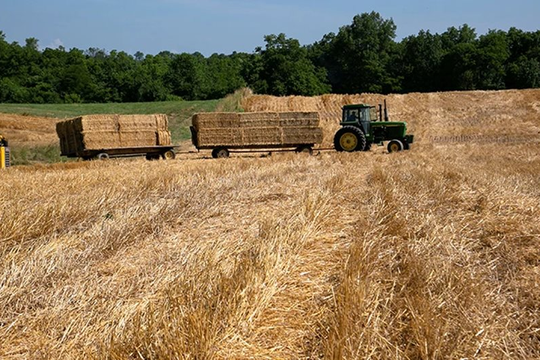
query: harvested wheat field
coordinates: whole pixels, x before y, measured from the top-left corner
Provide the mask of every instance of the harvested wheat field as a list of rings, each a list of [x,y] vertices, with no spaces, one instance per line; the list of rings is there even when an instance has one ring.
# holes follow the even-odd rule
[[[388,154],[381,151],[350,153],[324,152],[318,156],[287,154],[262,158],[246,157],[212,160],[79,162],[37,167],[13,167],[1,175],[2,210],[0,220],[0,359],[248,359],[306,358],[353,359],[528,359],[540,357],[540,144],[533,130],[540,128],[540,91],[499,93],[513,98],[505,107],[495,100],[496,93],[415,94],[389,97],[390,116],[408,121],[419,138],[410,152]],[[319,99],[255,97],[248,102],[275,111],[280,103],[318,103]],[[462,108],[471,120],[458,123],[455,108]],[[421,99],[434,97],[429,110]],[[406,119],[415,112],[422,117]]]
[[[47,145],[59,142],[55,130],[56,123],[58,119],[46,117],[27,116],[14,114],[6,114],[0,113],[0,134],[4,135],[10,142],[10,144],[16,144],[19,146],[24,146]]]

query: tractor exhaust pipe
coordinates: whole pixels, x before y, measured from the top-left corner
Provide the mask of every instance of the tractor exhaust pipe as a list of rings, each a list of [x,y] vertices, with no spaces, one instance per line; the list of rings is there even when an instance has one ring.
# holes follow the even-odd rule
[[[387,123],[389,121],[388,114],[386,99],[384,99],[384,118]]]

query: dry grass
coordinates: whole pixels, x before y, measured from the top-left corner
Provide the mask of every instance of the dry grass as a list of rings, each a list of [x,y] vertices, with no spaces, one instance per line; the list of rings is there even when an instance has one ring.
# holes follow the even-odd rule
[[[12,168],[2,174],[0,234],[0,359],[163,359],[214,358],[457,359],[528,359],[540,357],[540,222],[540,145],[534,141],[526,143],[418,143],[409,153],[387,154],[381,151],[348,154],[329,152],[313,157],[291,154],[261,158],[236,157],[219,160],[81,162],[50,166]],[[538,126],[538,119],[530,116],[516,124],[517,129]],[[493,124],[491,131],[505,131],[503,124]]]

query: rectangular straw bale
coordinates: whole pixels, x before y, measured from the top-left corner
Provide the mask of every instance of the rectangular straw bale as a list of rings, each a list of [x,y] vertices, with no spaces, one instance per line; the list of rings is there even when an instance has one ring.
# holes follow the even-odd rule
[[[171,134],[169,131],[165,130],[159,130],[155,133],[157,133],[157,145],[163,146],[166,145],[171,145],[172,141],[171,140]]]
[[[261,127],[257,128],[242,128],[242,141],[244,145],[277,145],[282,144],[282,129],[279,127]]]
[[[274,112],[252,112],[250,113],[239,113],[239,121],[240,127],[274,127],[279,126],[279,117],[278,113]]]
[[[69,151],[70,154],[77,154],[83,147],[81,136],[81,133],[75,129],[75,122],[72,118],[67,124],[66,129],[67,140],[67,144]]]
[[[66,146],[67,140],[65,132],[65,124],[63,121],[61,122],[56,123],[56,131],[59,138],[60,142],[61,155],[67,155],[67,148]]]
[[[156,122],[157,131],[168,131],[168,116],[164,114],[156,114],[152,116],[156,117],[155,118]]]
[[[119,133],[116,131],[86,131],[81,133],[82,137],[82,141],[81,142],[83,146],[81,150],[92,150],[105,149],[116,148],[120,147],[120,142]]]
[[[192,118],[192,123],[193,127],[197,130],[205,128],[224,128],[239,127],[239,117],[238,113],[226,113],[201,113],[195,114]]]
[[[87,115],[78,117],[73,119],[74,130],[79,132],[84,131],[119,131],[119,126],[118,122],[119,118],[119,115],[101,114],[97,115]]]
[[[155,116],[149,115],[119,115],[118,119],[119,132],[129,131],[144,130],[155,131],[157,128],[157,121]]]
[[[237,128],[202,128],[197,131],[197,138],[198,146],[208,147],[209,146],[239,146],[243,145],[242,140],[242,132]]]
[[[304,126],[315,126],[313,127],[319,126],[320,121],[319,112],[284,112],[279,114],[280,126],[291,126],[295,127]]]
[[[318,144],[322,142],[323,138],[323,133],[322,128],[318,127],[282,127],[283,135],[283,145],[308,144]]]
[[[140,130],[136,131],[127,131],[119,132],[119,136],[120,142],[119,147],[134,147],[155,146],[157,143],[157,134],[155,130]]]

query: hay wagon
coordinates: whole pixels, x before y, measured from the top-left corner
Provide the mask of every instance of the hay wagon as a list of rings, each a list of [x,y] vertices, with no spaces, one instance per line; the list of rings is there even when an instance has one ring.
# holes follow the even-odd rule
[[[320,121],[318,112],[253,112],[249,113],[201,113],[193,115],[191,130],[193,145],[199,150],[212,150],[212,157],[217,158],[228,157],[231,152],[275,151],[286,151],[307,152],[311,153],[314,146],[322,142],[323,134],[322,129],[319,125]]]
[[[145,156],[148,160],[161,158],[168,159],[175,159],[175,146],[171,144],[171,135],[168,129],[168,120],[166,115],[156,114],[152,115],[91,115],[83,116],[57,123],[56,130],[60,140],[61,156],[78,157],[86,160],[94,158],[105,159],[112,157]]]

